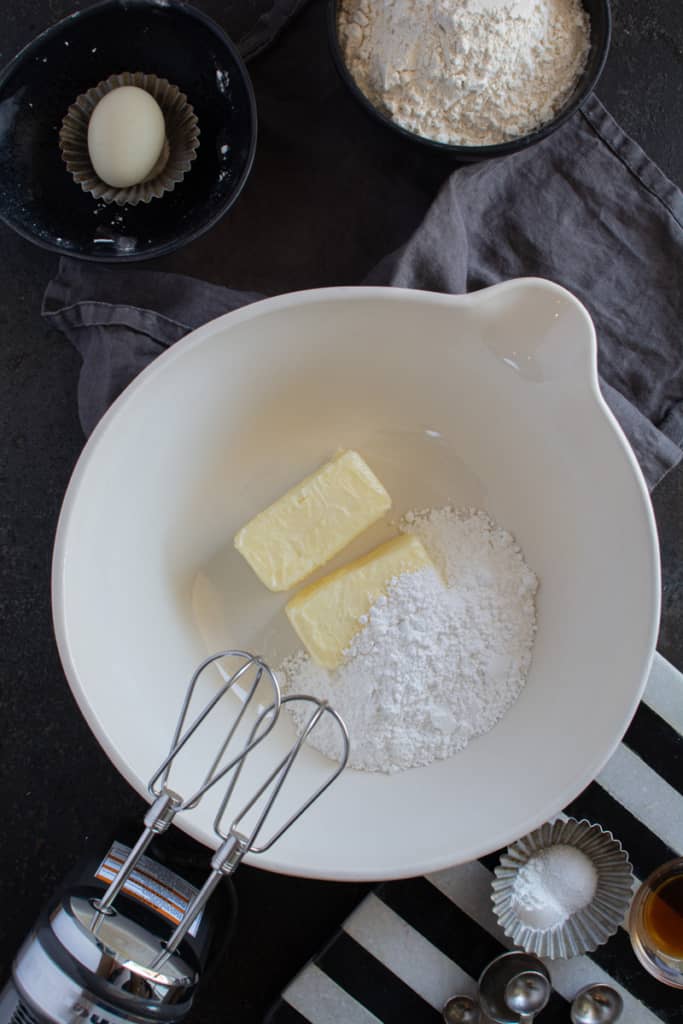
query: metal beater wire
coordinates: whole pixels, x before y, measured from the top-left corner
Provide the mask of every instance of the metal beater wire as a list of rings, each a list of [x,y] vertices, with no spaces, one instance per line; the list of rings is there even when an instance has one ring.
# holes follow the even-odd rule
[[[268,735],[277,720],[281,703],[280,689],[276,676],[265,662],[250,653],[238,650],[225,650],[209,656],[196,668],[189,682],[168,754],[148,783],[148,792],[156,799],[145,815],[143,831],[101,899],[94,904],[95,911],[91,924],[91,931],[96,932],[105,916],[111,912],[111,906],[147,849],[154,836],[163,833],[169,828],[178,812],[195,808],[206,792],[223,779]],[[221,700],[251,668],[255,670],[254,679],[231,726],[199,788],[187,800],[168,787],[169,774],[175,759]],[[183,731],[198,679],[204,670],[216,661],[229,657],[243,659],[243,664],[229,676],[187,728]],[[228,763],[218,768],[264,676],[271,685],[273,700],[265,712],[258,714],[255,727],[250,731],[248,741]]]
[[[339,776],[347,765],[350,747],[348,732],[342,719],[327,703],[306,695],[292,695],[281,699],[281,705],[297,701],[304,701],[315,705],[316,709],[294,744],[253,795],[234,817],[227,831],[221,830],[221,822],[234,791],[247,755],[242,759],[233,775],[214,822],[214,831],[222,841],[211,860],[211,871],[200,891],[194,897],[163,950],[150,967],[157,971],[178,948],[195,920],[205,907],[222,877],[233,874],[247,853],[260,854],[266,851],[293,825]],[[334,771],[325,780],[265,843],[256,847],[255,842],[284,784],[305,741],[325,714],[331,714],[341,732],[341,754]],[[272,791],[248,836],[241,833],[238,828],[239,824],[272,785]],[[262,711],[252,729],[246,751],[253,749],[252,737],[257,733],[261,720],[272,715],[274,722],[275,703]]]
[[[193,795],[179,804],[176,811],[193,809],[209,789],[228,774],[255,746],[263,740],[274,726],[281,703],[280,691],[275,675],[266,663],[250,653],[238,650],[226,650],[208,657],[197,667],[189,683],[168,754],[148,784],[149,794],[157,798],[166,790],[172,763],[190,739],[223,697],[253,666],[257,666],[256,675],[239,712],[200,787]],[[240,724],[265,671],[273,687],[275,699],[271,707],[276,709],[274,716],[261,735],[255,736],[257,729],[252,729],[248,744],[216,774],[216,769]],[[231,675],[185,731],[181,734],[199,677],[209,665],[226,657],[245,658],[245,663]],[[264,715],[258,715],[257,726],[263,721]]]
[[[240,776],[245,760],[241,761],[220,804],[214,823],[214,830],[219,837],[224,840],[237,831],[241,822],[279,775],[280,776],[257,821],[248,838],[248,852],[255,854],[266,852],[284,833],[322,794],[336,779],[347,764],[349,753],[349,738],[346,725],[336,711],[325,702],[311,696],[297,694],[281,698],[281,706],[295,702],[305,702],[315,705],[316,709],[292,748],[271,772],[244,807],[235,815],[227,832],[221,831],[221,823]],[[267,842],[257,847],[253,845],[305,741],[325,714],[331,715],[338,725],[341,737],[341,757],[335,771],[273,835]],[[272,707],[261,713],[263,717],[272,711]],[[252,736],[259,724],[258,719],[252,730]]]

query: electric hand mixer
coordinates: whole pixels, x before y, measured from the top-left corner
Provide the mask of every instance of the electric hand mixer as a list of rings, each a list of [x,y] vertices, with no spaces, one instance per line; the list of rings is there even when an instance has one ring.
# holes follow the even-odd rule
[[[44,912],[16,956],[10,979],[0,996],[0,1024],[135,1024],[180,1022],[191,1008],[204,965],[206,908],[221,879],[232,875],[246,855],[268,851],[337,778],[348,762],[349,737],[341,717],[327,704],[309,696],[281,696],[277,677],[263,660],[246,652],[229,650],[212,655],[198,666],[190,681],[168,753],[147,785],[153,802],[144,817],[144,830],[131,850],[116,842],[95,873],[66,886]],[[193,811],[204,797],[222,783],[225,787],[213,824],[219,844],[210,861],[210,873],[199,890],[145,855],[152,840],[167,831],[178,813]],[[257,842],[305,741],[324,716],[330,716],[339,733],[339,757],[321,783],[267,839]],[[243,769],[252,751],[270,736],[283,706],[293,702],[309,702],[313,713],[291,747],[269,768],[246,801],[233,814],[229,826],[223,826]],[[185,798],[169,786],[173,764],[210,715],[230,704],[234,710],[224,738],[199,786]],[[224,679],[190,723],[186,724],[198,680],[206,668],[217,662]],[[237,664],[229,673],[221,663]]]

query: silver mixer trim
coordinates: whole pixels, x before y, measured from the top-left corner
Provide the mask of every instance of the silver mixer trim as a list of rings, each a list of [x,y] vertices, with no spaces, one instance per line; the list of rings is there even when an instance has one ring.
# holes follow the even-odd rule
[[[194,966],[178,955],[166,963],[163,971],[152,973],[124,953],[124,947],[150,962],[163,947],[163,935],[156,935],[122,915],[116,915],[116,934],[103,941],[94,938],[88,926],[92,911],[86,899],[70,895],[41,919],[18,953],[13,967],[12,981],[20,1000],[31,1013],[62,1024],[89,1020],[93,1024],[127,1024],[140,1019],[138,1013],[145,1007],[155,1007],[155,1013],[165,1020],[181,1019],[189,1009],[198,979]]]
[[[196,888],[172,871],[147,857],[143,856],[124,884],[122,892],[152,909],[168,920],[173,927],[179,923],[197,892]],[[119,842],[115,842],[98,868],[95,877],[106,884],[110,883],[117,875],[130,853],[130,848]],[[196,933],[196,926],[190,929],[190,935]]]

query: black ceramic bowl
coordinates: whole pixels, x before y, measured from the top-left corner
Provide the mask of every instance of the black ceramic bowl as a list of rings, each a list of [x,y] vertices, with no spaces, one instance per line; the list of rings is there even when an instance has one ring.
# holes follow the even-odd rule
[[[544,139],[567,121],[593,91],[603,69],[609,48],[611,33],[611,18],[609,0],[581,0],[591,20],[591,44],[586,66],[577,83],[575,90],[554,118],[535,131],[503,143],[485,146],[468,146],[443,143],[421,136],[402,127],[371,102],[358,86],[346,65],[340,42],[337,28],[339,0],[328,0],[328,33],[333,56],[340,75],[352,93],[370,115],[387,127],[410,140],[443,152],[463,161],[472,161],[507,155],[524,149]]]
[[[169,0],[107,0],[58,22],[26,47],[0,75],[0,219],[25,238],[56,253],[98,261],[135,261],[163,255],[199,237],[215,224],[236,200],[250,172],[256,141],[256,109],[250,80],[237,50],[219,26],[192,6]],[[201,134],[197,156],[183,180],[173,190],[147,204],[120,207],[97,200],[81,190],[68,173],[60,153],[58,135],[62,119],[76,97],[111,74],[126,71],[144,71],[167,79],[186,94],[197,115]]]

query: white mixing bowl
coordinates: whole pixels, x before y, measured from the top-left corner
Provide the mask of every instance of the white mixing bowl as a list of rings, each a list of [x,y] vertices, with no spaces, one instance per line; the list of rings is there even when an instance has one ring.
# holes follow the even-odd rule
[[[649,497],[633,453],[598,392],[594,328],[584,308],[566,291],[545,281],[525,278],[462,297],[393,289],[339,288],[285,295],[226,315],[194,332],[153,363],[119,398],[88,442],[70,482],[59,524],[53,566],[54,622],[64,669],[81,710],[109,757],[139,793],[167,748],[182,693],[193,667],[210,651],[232,646],[259,651],[274,665],[298,645],[281,609],[288,596],[268,593],[232,546],[235,529],[343,446],[361,451],[393,496],[396,517],[409,508],[452,503],[484,507],[516,537],[540,579],[537,638],[528,685],[497,727],[448,760],[394,775],[347,772],[271,851],[252,861],[275,871],[337,879],[375,879],[415,875],[486,854],[539,825],[570,802],[599,772],[623,734],[642,694],[654,648],[659,612],[658,548]],[[301,770],[283,800],[289,808],[321,778],[329,761],[306,749]],[[211,801],[183,819],[182,826],[202,842],[214,845]],[[333,566],[374,546],[391,532],[385,524],[364,534]],[[257,778],[269,754],[260,747],[246,773],[247,784]],[[227,706],[204,742],[217,742],[229,713]],[[275,743],[294,736],[287,721]]]

